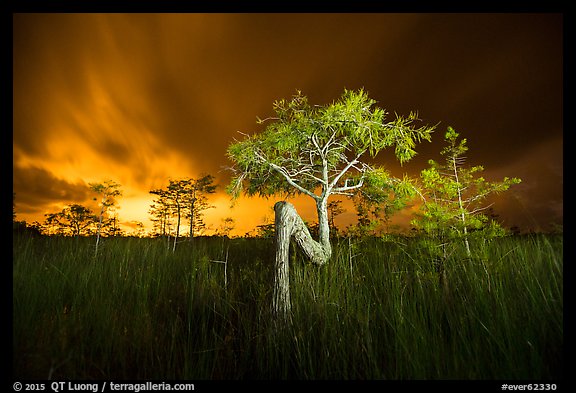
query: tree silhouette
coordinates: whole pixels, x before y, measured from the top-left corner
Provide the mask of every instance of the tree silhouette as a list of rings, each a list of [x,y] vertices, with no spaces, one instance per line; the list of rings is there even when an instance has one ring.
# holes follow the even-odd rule
[[[173,251],[175,251],[176,246],[179,236],[180,230],[181,220],[186,204],[185,196],[186,194],[186,189],[189,184],[189,180],[185,179],[178,180],[169,180],[169,184],[167,188],[167,199],[170,203],[172,210],[177,217],[176,230],[174,238],[173,247]]]
[[[47,214],[47,222],[50,221],[51,225],[56,224],[61,234],[69,234],[76,237],[83,235],[85,230],[91,226],[96,222],[96,218],[91,210],[88,208],[79,204],[70,204],[57,214]]]
[[[174,180],[170,179],[169,184],[166,189],[161,189],[151,190],[150,193],[159,196],[154,201],[149,212],[153,217],[155,225],[162,235],[166,235],[171,217],[176,217],[176,228],[174,236],[173,249],[174,251],[180,234],[180,227],[184,218],[189,220],[189,235],[191,240],[197,232],[204,228],[203,215],[204,211],[211,207],[208,203],[208,199],[207,195],[215,192],[217,186],[213,184],[214,178],[210,175],[204,175],[197,179],[187,178]]]
[[[171,215],[170,210],[170,206],[167,197],[167,191],[160,189],[156,189],[154,190],[150,190],[149,193],[157,196],[150,207],[149,213],[152,215],[152,220],[154,224],[154,228],[160,236],[164,236],[168,235],[168,223]]]
[[[338,229],[335,224],[335,217],[345,212],[345,209],[341,207],[342,201],[340,200],[334,200],[329,202],[328,203],[327,207],[328,211],[328,218],[329,222],[330,230],[336,233],[338,232]]]
[[[190,182],[187,188],[187,198],[189,202],[189,206],[187,214],[190,223],[189,226],[189,240],[192,241],[196,233],[197,233],[205,227],[203,216],[204,211],[212,207],[208,202],[208,194],[214,194],[217,186],[213,184],[214,180],[213,176],[206,174],[197,179],[190,179]]]

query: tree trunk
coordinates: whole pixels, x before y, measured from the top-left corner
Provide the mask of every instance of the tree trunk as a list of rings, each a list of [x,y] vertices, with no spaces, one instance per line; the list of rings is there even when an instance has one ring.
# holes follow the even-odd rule
[[[275,213],[276,246],[275,265],[275,278],[273,296],[273,313],[278,317],[284,320],[289,320],[290,310],[289,271],[289,252],[290,240],[292,235],[298,245],[312,262],[319,265],[325,264],[331,256],[331,249],[329,241],[329,229],[323,228],[324,220],[327,228],[327,212],[320,218],[320,202],[319,205],[320,237],[321,241],[317,242],[313,240],[308,229],[292,204],[288,202],[282,201],[276,203],[274,207]]]
[[[97,257],[100,238],[101,232],[103,215],[104,211],[104,201],[102,201],[102,206],[101,211],[99,217],[99,221],[97,227],[97,235],[95,248],[95,252],[94,257]]]
[[[192,242],[194,237],[194,231],[196,214],[195,207],[196,198],[195,193],[195,189],[191,199],[190,206],[190,216],[189,237],[189,241]]]
[[[471,252],[469,243],[468,238],[468,233],[466,225],[466,217],[464,212],[465,210],[463,204],[461,192],[461,186],[459,182],[458,171],[457,162],[456,164],[456,159],[453,158],[452,161],[455,180],[457,185],[458,205],[461,211],[460,215],[460,219],[462,223],[464,236],[464,241],[468,257],[471,257]]]
[[[176,201],[177,205],[177,218],[176,233],[174,239],[173,247],[172,251],[175,252],[175,250],[177,242],[179,235],[179,230],[181,222],[181,213],[180,204],[178,200]]]
[[[324,251],[327,260],[331,257],[332,250],[330,242],[330,228],[329,224],[327,202],[327,198],[323,198],[317,201],[317,213],[319,224],[319,241]]]

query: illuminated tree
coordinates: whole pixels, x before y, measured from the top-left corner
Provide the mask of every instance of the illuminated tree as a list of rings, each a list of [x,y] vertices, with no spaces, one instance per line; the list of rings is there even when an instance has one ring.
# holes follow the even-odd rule
[[[414,149],[418,141],[429,140],[434,127],[424,126],[417,128],[412,125],[418,120],[416,113],[412,113],[407,117],[398,116],[390,122],[386,120],[386,111],[375,106],[375,102],[363,90],[353,91],[345,90],[340,99],[325,106],[310,105],[306,97],[299,92],[290,101],[282,100],[273,103],[276,116],[258,122],[271,121],[262,133],[253,135],[231,144],[228,149],[228,156],[235,164],[232,169],[234,175],[228,190],[235,198],[242,192],[251,195],[268,196],[278,194],[288,195],[301,194],[308,196],[315,202],[319,226],[319,240],[314,240],[292,204],[284,201],[275,203],[276,253],[276,277],[274,301],[274,309],[284,315],[289,310],[288,273],[288,252],[289,240],[292,236],[298,245],[313,263],[323,265],[330,259],[332,252],[328,214],[328,198],[332,195],[352,196],[361,191],[379,198],[383,188],[393,188],[403,181],[394,178],[384,169],[370,165],[366,159],[374,157],[385,148],[393,147],[396,158],[402,163],[411,159],[416,153]]]
[[[98,219],[96,234],[97,236],[95,250],[95,257],[98,253],[98,249],[102,230],[104,216],[109,210],[113,208],[116,203],[116,198],[122,195],[119,184],[111,180],[107,180],[101,183],[89,183],[90,189],[100,195],[100,200],[99,204],[100,208]]]
[[[356,209],[357,215],[357,225],[353,226],[349,228],[349,233],[355,236],[363,237],[377,234],[383,230],[382,226],[388,226],[389,221],[394,214],[405,208],[408,204],[418,192],[411,179],[405,176],[404,181],[390,184],[383,184],[377,189],[377,193],[369,192],[358,192],[352,199]]]
[[[483,235],[489,234],[486,230],[490,230],[492,234],[502,232],[502,228],[494,221],[484,214],[494,203],[486,203],[487,196],[507,191],[511,185],[520,183],[521,179],[505,177],[501,182],[489,182],[480,175],[484,168],[480,165],[466,168],[464,155],[468,150],[466,138],[458,141],[459,135],[452,127],[448,127],[445,137],[447,145],[440,153],[446,158],[444,164],[439,164],[433,160],[429,160],[429,168],[422,170],[420,176],[423,186],[425,201],[422,205],[422,214],[412,223],[426,233],[441,241],[442,248],[446,255],[446,246],[451,239],[462,239],[469,257],[471,253],[469,240],[470,232],[484,230]]]

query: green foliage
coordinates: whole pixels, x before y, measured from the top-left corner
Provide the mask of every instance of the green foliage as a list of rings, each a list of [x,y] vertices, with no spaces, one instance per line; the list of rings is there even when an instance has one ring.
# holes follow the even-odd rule
[[[357,211],[358,224],[351,229],[355,236],[365,236],[376,235],[382,231],[382,226],[387,224],[393,215],[409,206],[414,200],[418,192],[417,187],[414,180],[405,175],[401,180],[388,175],[384,169],[379,169],[365,173],[364,187],[356,193],[352,199]]]
[[[375,156],[385,148],[394,147],[395,156],[403,164],[415,155],[415,144],[424,140],[429,141],[434,127],[423,126],[419,128],[412,126],[418,119],[415,112],[406,117],[397,116],[393,121],[386,121],[386,111],[375,106],[376,102],[362,90],[356,91],[345,90],[340,99],[325,106],[310,105],[306,97],[299,92],[289,101],[282,99],[274,103],[275,117],[258,121],[262,123],[270,121],[262,133],[247,136],[242,140],[231,143],[226,154],[234,164],[234,176],[227,189],[235,198],[243,191],[249,195],[270,196],[268,195],[302,193],[315,197],[314,190],[321,189],[323,194],[347,194],[362,187],[364,181],[384,183],[390,176],[382,169],[374,169],[360,159],[365,155]]]
[[[459,134],[449,126],[444,138],[448,145],[440,151],[445,158],[445,164],[439,164],[433,160],[429,160],[429,168],[422,170],[420,176],[426,201],[422,204],[421,215],[412,223],[425,233],[440,239],[468,239],[473,233],[480,234],[484,237],[492,237],[504,234],[504,230],[484,213],[492,204],[485,204],[489,195],[501,193],[508,190],[510,186],[520,183],[521,179],[505,177],[502,181],[496,182],[488,181],[480,175],[484,169],[482,166],[465,167],[465,154],[468,150],[465,139],[458,140]]]
[[[106,221],[105,223],[104,215],[114,208],[116,203],[116,198],[122,195],[120,188],[120,184],[111,180],[107,180],[102,183],[90,183],[89,185],[92,190],[101,195],[100,208],[100,212],[97,221],[97,227],[96,231],[97,235],[95,250],[95,255],[99,254],[98,253],[100,238],[103,227],[108,226],[109,225],[112,229],[111,233],[115,235],[118,231],[115,218]]]
[[[116,203],[115,197],[116,198],[122,195],[122,191],[120,189],[120,184],[112,180],[107,180],[101,183],[88,183],[91,190],[101,195],[101,204],[103,211],[112,206]]]

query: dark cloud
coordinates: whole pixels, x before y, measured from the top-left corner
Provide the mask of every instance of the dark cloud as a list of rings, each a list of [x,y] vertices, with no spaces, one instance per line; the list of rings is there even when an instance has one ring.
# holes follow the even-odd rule
[[[525,151],[522,157],[509,165],[494,169],[486,168],[486,177],[497,181],[505,176],[512,177],[519,177],[523,183],[514,186],[506,193],[494,198],[494,210],[498,213],[508,226],[514,225],[523,229],[542,230],[550,230],[563,223],[563,142],[561,138],[546,141]],[[530,161],[535,161],[532,165]]]
[[[19,14],[14,17],[14,187],[18,193],[25,182],[19,176],[32,176],[21,168],[32,167],[75,185],[78,180],[115,177],[133,192],[143,194],[170,178],[211,173],[224,183],[228,175],[220,169],[229,164],[224,153],[239,130],[248,134],[261,129],[254,120],[271,115],[273,100],[290,97],[299,88],[314,104],[326,104],[337,98],[344,89],[365,88],[388,112],[404,115],[416,109],[426,125],[440,123],[434,142],[421,145],[417,158],[401,169],[389,152],[379,160],[397,172],[419,173],[429,158],[437,158],[446,126],[454,126],[469,142],[471,161],[508,176],[520,176],[512,171],[525,167],[525,184],[539,184],[536,188],[524,188],[532,203],[547,204],[547,195],[558,194],[558,184],[531,182],[541,165],[559,154],[554,150],[537,148],[549,141],[562,141],[562,14]],[[526,157],[525,151],[541,152],[540,164]],[[25,192],[32,202],[33,192]]]
[[[59,178],[45,169],[33,167],[27,168],[23,168],[15,167],[13,171],[13,187],[15,194],[15,203],[18,213],[40,213],[42,214],[46,212],[46,206],[60,205],[63,203],[83,203],[90,197],[90,191],[89,187],[86,183],[82,182],[73,183]]]

